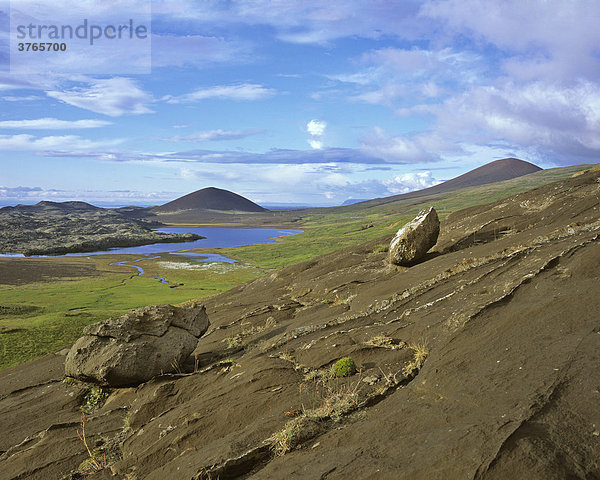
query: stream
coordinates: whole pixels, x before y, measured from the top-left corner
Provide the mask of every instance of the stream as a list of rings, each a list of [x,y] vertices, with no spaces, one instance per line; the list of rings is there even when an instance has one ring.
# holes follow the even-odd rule
[[[138,273],[138,276],[143,276],[158,279],[162,283],[167,285],[171,288],[175,288],[180,285],[171,285],[165,278],[158,276],[146,274],[143,269],[143,268],[137,265],[132,265],[132,263],[138,262],[142,260],[153,260],[151,259],[162,258],[159,256],[154,257],[145,257],[134,260],[129,260],[117,262],[110,263],[109,265],[114,266],[112,265],[131,267],[137,269]]]

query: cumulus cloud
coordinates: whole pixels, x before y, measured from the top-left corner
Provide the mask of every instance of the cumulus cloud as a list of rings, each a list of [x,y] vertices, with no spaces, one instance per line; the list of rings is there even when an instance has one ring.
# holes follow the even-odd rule
[[[327,126],[327,122],[318,120],[312,119],[314,120],[309,121],[307,125],[307,130],[310,135],[317,136],[322,136],[324,133]]]
[[[600,42],[600,31],[597,26],[597,20],[600,13],[600,3],[591,1],[575,2],[564,2],[559,0],[543,1],[532,1],[508,0],[500,2],[491,2],[483,0],[432,0],[424,4],[420,15],[441,22],[448,32],[457,36],[467,36],[494,46],[508,55],[512,74],[522,73],[530,79],[549,79],[570,81],[582,78],[597,79],[600,68],[597,61],[597,49]]]
[[[334,164],[324,164],[322,165],[282,165],[267,171],[264,175],[269,184],[286,188],[291,192],[299,186],[302,186],[302,195],[309,194],[323,202],[331,204],[340,204],[349,198],[369,199],[399,194],[422,189],[441,183],[442,182],[434,178],[431,172],[414,172],[399,174],[387,179],[377,179],[359,180],[353,179],[353,171],[344,169]]]
[[[39,118],[41,119],[0,121],[0,128],[9,129],[41,129],[45,130],[60,129],[81,129],[96,128],[104,126],[111,125],[111,122],[99,120],[94,120],[90,119],[73,121],[61,120],[53,118]]]
[[[324,145],[322,141],[323,140],[311,138],[307,140],[312,149],[320,150],[323,149]]]
[[[537,82],[522,84],[507,82],[501,85],[476,87],[460,95],[448,99],[435,110],[440,130],[447,135],[455,135],[455,131],[471,132],[466,139],[476,143],[503,142],[515,145],[528,146],[539,151],[551,152],[555,155],[569,157],[597,157],[600,152],[600,85],[586,81],[582,81],[571,87],[561,86],[553,83]]]
[[[268,88],[258,84],[245,83],[237,85],[224,85],[201,88],[194,91],[188,94],[177,96],[166,96],[161,99],[171,104],[188,103],[192,103],[207,99],[219,99],[230,100],[249,101],[260,100],[271,97],[277,93],[276,90]]]
[[[308,142],[311,148],[319,150],[324,148],[324,144],[322,138],[325,132],[327,126],[326,122],[321,120],[313,119],[307,123],[306,129],[310,137],[308,140]]]
[[[384,180],[381,182],[391,194],[398,194],[405,193],[430,187],[442,183],[440,180],[435,179],[430,171],[424,171],[426,172],[412,173],[407,173],[394,176],[391,180]]]
[[[161,139],[166,141],[183,142],[197,142],[220,141],[227,141],[243,139],[251,136],[264,134],[265,130],[256,129],[240,130],[227,130],[218,129],[214,130],[207,130],[195,132],[191,134],[175,136]]]
[[[85,85],[66,90],[50,90],[46,92],[49,97],[54,98],[72,106],[114,117],[145,114],[154,112],[147,105],[152,102],[152,96],[140,88],[133,79],[122,77],[114,77],[106,79],[92,79],[81,77],[76,79]]]

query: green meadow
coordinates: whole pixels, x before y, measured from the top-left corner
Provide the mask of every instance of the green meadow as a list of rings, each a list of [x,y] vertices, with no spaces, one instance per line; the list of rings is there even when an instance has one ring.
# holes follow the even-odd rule
[[[329,252],[391,234],[408,221],[425,205],[434,205],[442,219],[452,212],[468,207],[491,202],[555,181],[569,177],[586,166],[577,166],[543,171],[516,179],[417,199],[398,201],[370,208],[359,206],[307,211],[297,226],[305,231],[301,234],[283,237],[280,242],[227,249],[211,250],[240,260],[241,264],[206,267],[179,257],[164,255],[160,258],[143,260],[135,264],[143,267],[147,274],[162,276],[172,284],[182,284],[173,289],[154,278],[136,276],[135,269],[128,267],[107,267],[109,263],[132,258],[126,256],[106,255],[92,257],[98,268],[98,275],[18,285],[0,285],[0,369],[26,362],[70,345],[79,337],[85,326],[145,305],[165,303],[177,304],[209,297],[256,278],[268,271],[311,259]]]
[[[253,279],[260,275],[260,269],[248,266],[226,266],[202,269],[191,269],[192,264],[184,261],[164,261],[158,259],[137,262],[148,274],[161,276],[172,284],[183,284],[173,289],[154,278],[138,276],[132,267],[117,267],[124,273],[103,273],[99,276],[75,278],[50,282],[42,282],[16,286],[0,285],[0,369],[19,364],[71,345],[80,335],[86,325],[114,316],[120,315],[132,309],[151,304],[176,304],[211,296]],[[114,255],[107,256],[90,261],[101,262],[125,260]],[[167,264],[169,268],[163,267],[161,263]]]

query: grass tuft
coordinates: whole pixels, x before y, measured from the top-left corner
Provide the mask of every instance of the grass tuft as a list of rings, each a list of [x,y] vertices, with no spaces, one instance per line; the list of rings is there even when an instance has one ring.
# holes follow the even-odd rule
[[[415,375],[422,367],[429,353],[427,346],[423,343],[417,344],[411,344],[407,347],[413,350],[413,357],[412,361],[405,366],[403,370],[403,374],[408,377]]]

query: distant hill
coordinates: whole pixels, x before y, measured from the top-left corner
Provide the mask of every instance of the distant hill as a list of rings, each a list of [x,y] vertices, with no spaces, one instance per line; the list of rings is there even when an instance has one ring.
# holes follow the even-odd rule
[[[442,193],[450,192],[464,188],[477,186],[504,181],[541,171],[541,168],[529,162],[514,158],[505,158],[488,163],[455,178],[429,188],[403,194],[361,202],[361,205],[368,206],[373,206],[388,203],[395,201]]]
[[[225,211],[248,212],[264,212],[266,209],[242,196],[227,190],[209,187],[191,193],[158,207],[154,207],[149,210],[155,213],[170,213],[193,210],[208,210]]]
[[[70,210],[87,211],[85,210],[94,211],[101,210],[101,207],[97,207],[88,203],[81,201],[67,201],[63,202],[43,201],[39,201],[34,207],[55,208],[66,210]]]
[[[82,201],[69,201],[63,202],[41,201],[36,204],[32,205],[19,204],[15,206],[9,206],[0,208],[1,211],[8,212],[39,212],[47,210],[57,211],[66,213],[73,212],[95,212],[103,209]]]
[[[342,206],[345,206],[354,204],[367,201],[370,199],[357,199],[349,198],[342,203]]]

